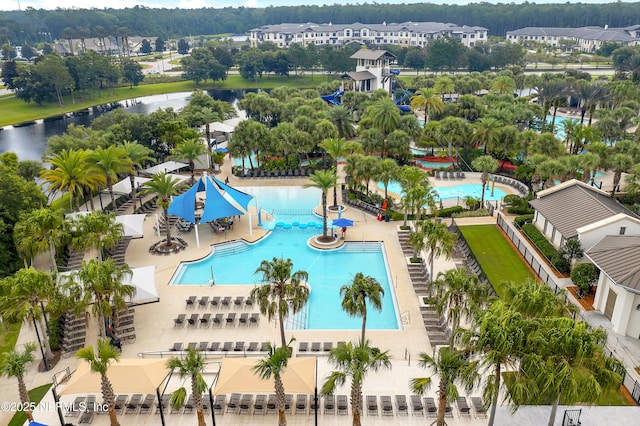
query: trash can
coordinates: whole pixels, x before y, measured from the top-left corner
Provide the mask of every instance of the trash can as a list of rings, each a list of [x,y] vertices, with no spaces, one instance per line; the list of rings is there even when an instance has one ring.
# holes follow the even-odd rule
[[[382,217],[384,217],[384,221],[387,222],[391,221],[390,220],[390,215],[386,214]]]

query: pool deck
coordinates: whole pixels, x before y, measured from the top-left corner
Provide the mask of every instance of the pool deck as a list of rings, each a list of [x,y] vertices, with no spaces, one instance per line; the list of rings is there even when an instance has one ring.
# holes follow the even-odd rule
[[[209,254],[211,244],[240,239],[254,241],[264,236],[267,232],[258,228],[254,210],[250,234],[248,217],[243,217],[234,224],[233,230],[214,234],[207,225],[199,228],[200,246],[196,246],[195,232],[179,235],[189,243],[187,249],[178,253],[163,256],[149,255],[148,247],[161,238],[154,234],[155,215],[150,213],[144,223],[145,238],[132,240],[126,252],[126,261],[131,268],[156,265],[155,283],[161,301],[135,307],[136,340],[133,344],[123,344],[122,358],[172,356],[168,349],[176,342],[185,343],[207,341],[279,342],[279,328],[262,317],[258,326],[243,326],[199,328],[175,327],[173,319],[180,314],[205,313],[258,312],[256,308],[235,308],[187,307],[185,300],[190,296],[232,296],[247,296],[252,286],[238,285],[173,286],[168,284],[180,262],[199,259]],[[415,366],[420,352],[433,353],[422,319],[419,300],[412,287],[405,258],[399,243],[397,233],[400,222],[380,222],[376,217],[353,208],[347,208],[341,216],[354,221],[354,227],[348,229],[345,241],[380,241],[384,242],[399,313],[403,321],[401,330],[367,330],[367,336],[374,345],[391,352],[393,359],[393,370],[389,372],[370,373],[365,380],[363,395],[410,395],[409,378],[425,376],[425,371]],[[360,331],[322,330],[295,330],[286,332],[287,338],[295,337],[297,341],[292,344],[296,357],[299,342],[324,342],[351,341],[358,338]],[[507,406],[500,406],[496,424],[539,424],[548,417],[549,407],[523,408],[512,416]],[[229,177],[229,184],[234,187],[300,185],[308,183],[307,179],[298,178],[238,179],[230,174],[230,162],[228,157],[218,177]],[[73,372],[80,362],[71,356],[61,359],[51,372],[37,373],[34,362],[24,377],[28,388],[51,382],[52,374],[68,368]],[[216,418],[216,424],[228,425],[243,424],[273,424],[274,416],[264,416],[225,414]],[[418,426],[431,421],[423,416],[392,417],[370,416],[363,414],[363,422],[369,425],[388,424],[390,420]],[[119,415],[122,425],[160,425],[159,415],[146,415]],[[1,378],[0,383],[0,401],[18,401],[17,386],[13,379]],[[320,415],[319,425],[351,425],[351,409],[348,416]],[[622,413],[612,412],[615,408],[602,407],[598,410],[586,409],[593,420],[615,415],[622,422],[629,411]],[[454,407],[454,417],[446,420],[451,425],[481,425],[487,423],[485,419],[461,417]],[[166,414],[167,425],[188,425],[196,423],[195,415]],[[205,377],[207,383],[212,384],[222,354],[216,353],[207,355],[210,362]],[[288,415],[287,419],[290,425],[314,425],[313,412],[306,415]],[[320,353],[318,365],[318,381],[320,385],[331,369],[326,360],[326,353]],[[18,347],[25,342],[36,341],[34,329],[24,324],[18,340]],[[35,420],[49,424],[59,424],[55,411],[35,413]],[[462,183],[480,183],[479,176],[469,173],[465,180],[438,181],[437,185],[454,185]],[[435,274],[455,267],[453,260],[438,258],[435,262]],[[86,341],[90,344],[96,342],[98,326],[96,320],[90,319]],[[108,416],[96,416],[92,424],[108,425]],[[0,424],[7,424],[12,413],[0,411]],[[348,384],[340,389],[338,394],[349,394]],[[425,396],[436,397],[436,385]],[[583,420],[583,426],[602,424]],[[508,193],[514,192],[513,188],[500,185]],[[563,411],[559,409],[556,424],[561,420]],[[43,401],[53,401],[50,391]],[[167,391],[172,391],[177,386],[173,381]],[[63,401],[72,401],[74,396],[64,396]],[[481,396],[480,390],[475,390],[471,395]],[[77,422],[79,418],[66,418],[71,422]],[[211,424],[210,416],[206,416],[207,424]],[[34,357],[39,360],[41,356],[37,352]],[[334,200],[330,193],[329,202]]]

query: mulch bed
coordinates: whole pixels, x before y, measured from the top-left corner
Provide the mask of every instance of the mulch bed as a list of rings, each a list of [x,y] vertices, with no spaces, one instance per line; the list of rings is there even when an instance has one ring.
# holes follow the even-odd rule
[[[594,300],[594,295],[591,291],[589,294],[583,294],[582,298],[579,297],[579,288],[576,286],[570,286],[566,288],[575,298],[582,308],[586,311],[591,311],[595,309],[593,306]]]

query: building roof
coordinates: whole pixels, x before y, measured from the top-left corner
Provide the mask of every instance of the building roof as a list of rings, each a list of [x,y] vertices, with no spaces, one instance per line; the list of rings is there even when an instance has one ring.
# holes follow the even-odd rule
[[[637,292],[640,291],[640,261],[640,235],[615,235],[611,236],[607,236],[585,253],[591,261],[618,285]]]
[[[389,52],[384,50],[360,49],[349,58],[354,59],[377,60],[385,56],[395,59],[396,56]]]
[[[577,233],[581,234],[587,232],[595,230],[614,223],[618,222],[622,220],[627,220],[633,222],[640,225],[640,219],[633,217],[627,215],[623,213],[620,213],[615,215],[593,223],[584,226],[576,229]]]
[[[554,37],[580,39],[586,40],[605,41],[626,43],[638,40],[627,33],[628,29],[616,28],[603,28],[595,26],[593,27],[567,28],[553,27],[527,27],[507,32],[507,36],[515,36]]]
[[[291,33],[298,33],[306,31],[327,32],[339,32],[347,29],[358,30],[367,29],[378,32],[387,32],[410,31],[418,33],[439,33],[443,32],[466,33],[474,33],[487,31],[485,27],[461,25],[450,23],[428,22],[412,22],[410,21],[402,23],[363,24],[358,22],[346,24],[334,24],[330,23],[326,24],[306,23],[286,23],[274,25],[266,25],[250,30],[250,32],[268,32]]]
[[[376,78],[371,72],[364,70],[366,71],[352,72],[348,72],[344,75],[355,81],[359,81],[375,79]]]
[[[566,239],[577,237],[577,229],[617,214],[623,213],[634,218],[639,217],[615,200],[610,198],[608,194],[578,180],[572,179],[549,189],[539,192],[537,198],[529,202],[532,207],[546,218],[561,234]]]

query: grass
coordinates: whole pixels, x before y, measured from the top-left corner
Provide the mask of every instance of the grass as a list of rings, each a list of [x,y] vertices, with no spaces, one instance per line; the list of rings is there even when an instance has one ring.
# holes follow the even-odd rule
[[[49,390],[53,383],[48,383],[50,384],[43,385],[30,390],[28,391],[30,401],[36,404],[40,402]],[[22,426],[27,420],[27,415],[23,412],[16,412],[15,414],[7,426]],[[17,385],[16,387],[16,393],[17,391]]]
[[[12,324],[4,321],[0,327],[0,353],[5,353],[10,351],[14,348],[17,341],[20,329],[21,324]]]
[[[283,86],[299,88],[312,88],[325,79],[321,75],[314,78],[303,78],[271,76],[270,78],[264,77],[255,82],[242,79],[240,75],[229,75],[226,81],[218,82],[212,82],[202,83],[197,87],[193,81],[185,81],[162,83],[146,84],[135,86],[131,89],[127,86],[114,89],[109,92],[103,91],[101,97],[97,97],[97,92],[93,92],[91,98],[87,93],[81,100],[76,93],[75,105],[69,97],[65,97],[65,105],[60,106],[56,103],[39,106],[34,103],[27,103],[14,97],[8,97],[0,98],[0,127],[21,123],[26,123],[45,118],[58,116],[67,113],[88,108],[94,106],[127,99],[159,94],[179,92],[190,92],[197,89],[206,90],[235,89],[268,89]]]
[[[496,225],[475,225],[471,226],[460,226],[459,229],[496,292],[498,296],[502,297],[502,288],[500,284],[503,281],[522,282],[530,278],[535,278],[533,273],[510,243],[499,230]]]

